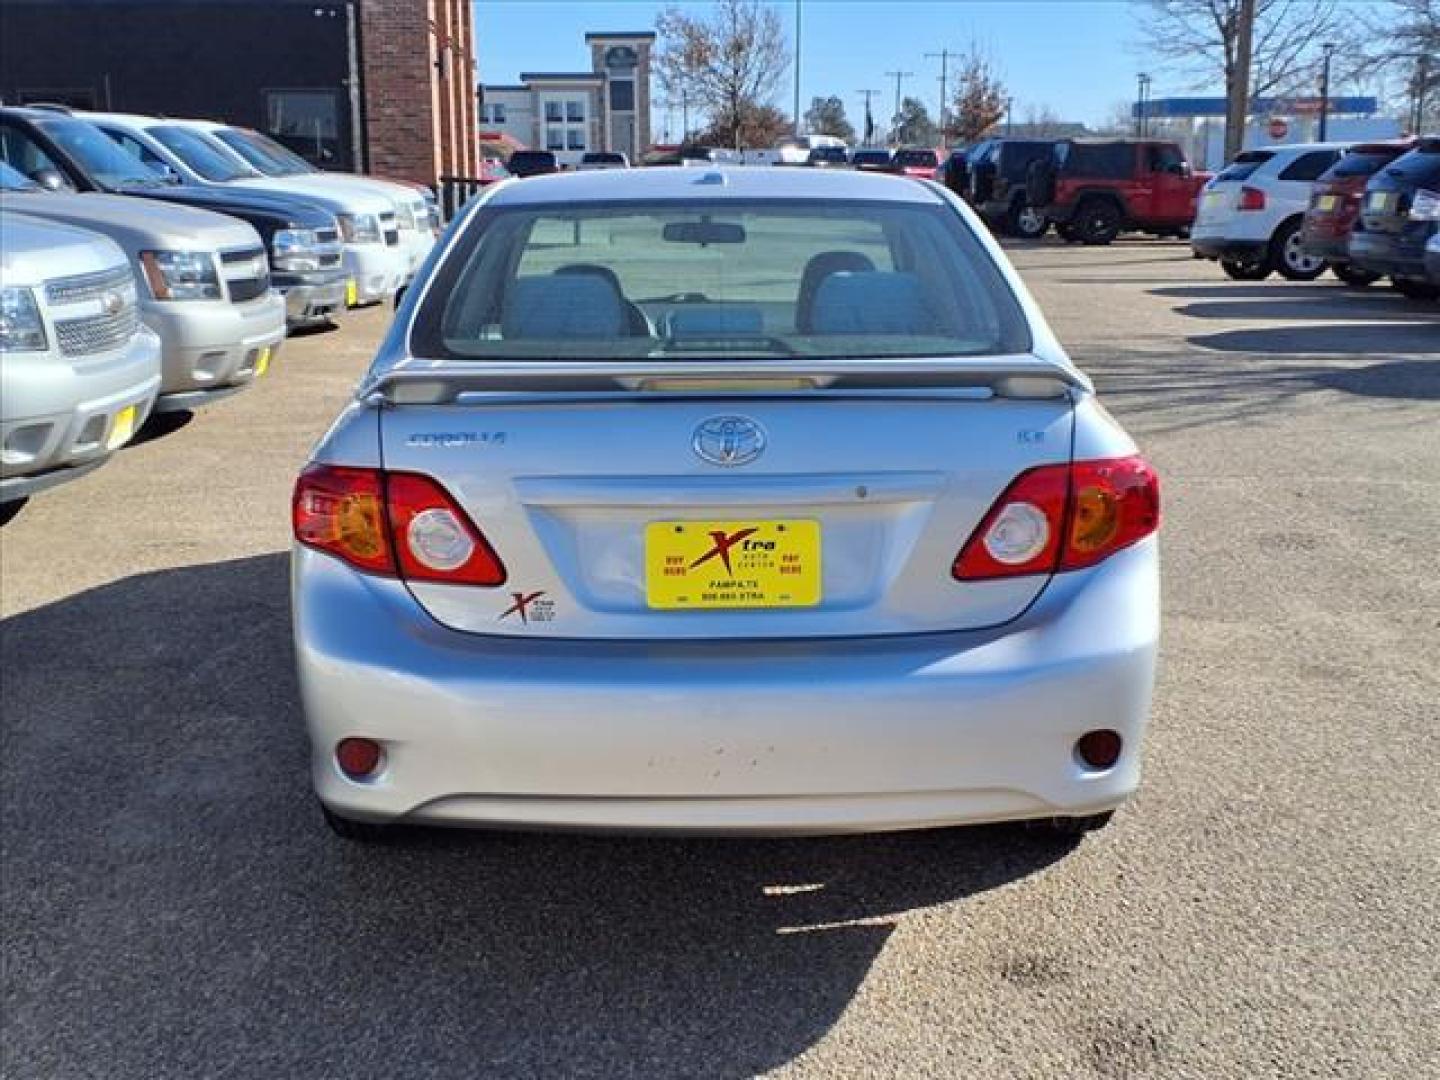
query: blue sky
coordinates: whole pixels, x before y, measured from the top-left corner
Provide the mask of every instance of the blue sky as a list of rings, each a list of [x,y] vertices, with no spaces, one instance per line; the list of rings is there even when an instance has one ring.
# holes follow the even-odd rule
[[[1024,120],[1030,108],[1048,107],[1062,118],[1096,124],[1109,120],[1117,105],[1134,99],[1136,73],[1147,69],[1137,34],[1137,6],[1124,0],[957,0],[926,2],[903,0],[802,0],[802,101],[817,95],[840,94],[852,119],[864,116],[859,89],[874,89],[877,121],[893,109],[895,80],[883,74],[897,69],[916,73],[902,84],[905,95],[922,96],[934,114],[938,106],[940,61],[922,55],[946,47],[963,50],[973,41],[992,58],[1014,99],[1014,119]],[[582,37],[586,31],[653,29],[657,13],[669,5],[638,0],[612,0],[606,3],[553,0],[482,0],[474,6],[482,82],[514,82],[522,70],[586,70],[589,61]],[[1153,97],[1193,92],[1193,75],[1168,78],[1154,70]],[[794,0],[776,0],[788,33],[793,32]],[[789,111],[793,92],[789,74],[776,102]],[[665,121],[663,112],[656,117],[657,138]],[[681,8],[706,7],[704,3],[682,3]]]

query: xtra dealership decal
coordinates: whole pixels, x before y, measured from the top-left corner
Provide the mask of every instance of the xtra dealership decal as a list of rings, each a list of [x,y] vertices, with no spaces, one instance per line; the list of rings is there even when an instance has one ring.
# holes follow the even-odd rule
[[[730,533],[720,530],[713,530],[709,532],[713,545],[710,550],[696,559],[690,564],[689,569],[694,569],[714,558],[720,558],[728,574],[733,574],[730,558],[730,550],[737,544],[743,541],[758,531],[756,527],[747,527]]]
[[[522,624],[539,623],[552,621],[554,617],[554,601],[545,598],[545,592],[542,590],[528,593],[516,592],[510,593],[513,603],[498,616],[497,622],[511,616],[517,616]]]

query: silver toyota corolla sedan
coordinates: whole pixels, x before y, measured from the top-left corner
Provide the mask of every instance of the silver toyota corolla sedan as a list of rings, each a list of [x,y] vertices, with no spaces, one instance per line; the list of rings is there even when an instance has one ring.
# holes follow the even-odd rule
[[[576,173],[496,185],[466,209],[420,274],[356,397],[316,448],[294,491],[293,621],[316,788],[330,824],[344,836],[372,837],[387,823],[783,833],[866,831],[1033,818],[1075,831],[1098,827],[1135,788],[1155,669],[1158,626],[1158,479],[1061,349],[1020,280],[973,214],[941,187],[859,172],[708,168]]]

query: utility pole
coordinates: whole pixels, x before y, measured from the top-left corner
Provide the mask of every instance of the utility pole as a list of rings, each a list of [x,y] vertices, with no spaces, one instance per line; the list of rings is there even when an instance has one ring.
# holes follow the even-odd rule
[[[800,134],[801,118],[801,0],[795,0],[795,34],[794,57],[794,112],[793,121],[794,135],[798,138]]]
[[[1327,41],[1322,44],[1323,56],[1323,62],[1320,95],[1321,99],[1320,104],[1318,134],[1318,140],[1322,142],[1326,141],[1328,130],[1328,117],[1330,105],[1330,76],[1332,57],[1337,47],[1336,43]]]
[[[872,97],[879,92],[871,89],[862,89],[854,92],[864,97],[865,103],[865,126],[862,130],[862,143],[868,145],[872,142],[874,133],[871,106]]]
[[[1234,69],[1227,73],[1227,109],[1225,135],[1225,162],[1231,162],[1243,147],[1249,115],[1253,36],[1257,0],[1240,0],[1235,31]]]
[[[940,94],[939,123],[942,142],[944,142],[948,130],[947,121],[948,99],[947,93],[948,87],[948,60],[951,56],[957,55],[946,47],[937,53],[933,52],[923,54],[925,59],[940,59],[942,63],[942,68],[939,80],[941,89]]]
[[[901,102],[901,90],[902,80],[914,76],[914,71],[888,71],[884,73],[887,77],[893,77],[895,81],[895,101],[891,136],[893,142],[895,133],[894,128],[898,126]]]

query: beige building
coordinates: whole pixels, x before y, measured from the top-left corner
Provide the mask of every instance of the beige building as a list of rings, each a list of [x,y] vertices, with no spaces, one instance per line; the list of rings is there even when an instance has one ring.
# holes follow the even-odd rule
[[[563,165],[575,165],[586,151],[617,151],[625,154],[634,162],[651,144],[651,55],[656,35],[652,32],[598,32],[585,35],[591,54],[591,71],[521,73],[519,85],[484,85],[480,122],[482,138],[507,135],[528,148],[553,150]]]

